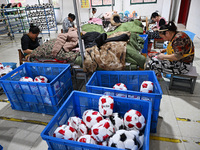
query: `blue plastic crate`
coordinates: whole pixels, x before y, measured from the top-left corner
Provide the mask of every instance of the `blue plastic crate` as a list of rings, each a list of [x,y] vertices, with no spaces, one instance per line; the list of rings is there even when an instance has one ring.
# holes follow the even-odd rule
[[[148,51],[148,34],[144,34],[142,35],[138,35],[144,39],[144,48],[142,49],[142,53],[146,53],[147,55]]]
[[[11,66],[12,69],[15,69],[17,64],[18,63],[12,62],[2,62],[2,63],[4,67],[8,65]]]
[[[87,92],[95,93],[100,94],[105,94],[105,92],[109,92],[110,96],[121,94],[129,98],[134,98],[139,99],[148,100],[152,102],[152,115],[151,128],[151,132],[154,133],[156,132],[159,110],[160,105],[160,101],[162,97],[162,91],[159,83],[154,72],[155,71],[96,71],[92,76],[86,85],[86,88]],[[153,93],[144,93],[140,92],[140,87],[143,81],[150,81],[154,83],[154,89]],[[127,86],[128,90],[126,91],[117,90],[113,89],[113,86],[117,83],[123,83]]]
[[[73,91],[67,99],[59,110],[45,128],[42,132],[41,135],[42,139],[46,141],[49,147],[49,150],[84,150],[88,149],[93,150],[116,150],[116,148],[106,147],[108,146],[102,146],[90,144],[79,142],[62,139],[57,138],[53,137],[53,134],[57,127],[61,125],[66,124],[69,117],[76,116],[82,118],[82,115],[85,110],[91,109],[99,111],[98,110],[98,103],[99,99],[102,95],[91,93],[81,92],[77,91]],[[151,102],[125,98],[118,97],[114,96],[114,112],[118,112],[119,114],[123,116],[127,111],[131,109],[135,109],[141,112],[144,116],[146,120],[146,123],[144,135],[144,143],[142,149],[143,150],[148,150],[149,148],[150,125],[151,117],[151,111],[152,107]]]
[[[71,77],[70,66],[69,64],[55,64],[33,63],[24,63],[24,64],[15,69],[11,72],[1,78],[0,77],[0,82],[11,104],[11,107],[16,110],[28,111],[32,112],[43,113],[47,114],[54,115],[69,95],[73,89]],[[39,75],[47,77],[49,81],[48,83],[26,82],[21,82],[18,80],[22,77],[26,76],[34,78]]]

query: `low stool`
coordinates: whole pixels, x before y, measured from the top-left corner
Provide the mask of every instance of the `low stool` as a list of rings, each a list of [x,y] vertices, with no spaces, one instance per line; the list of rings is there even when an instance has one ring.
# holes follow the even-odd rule
[[[173,89],[182,90],[188,90],[186,91],[190,90],[189,91],[192,95],[195,87],[195,85],[198,74],[196,71],[196,67],[194,66],[193,66],[190,71],[186,74],[183,74],[179,75],[171,74],[170,82],[169,86],[169,90]]]

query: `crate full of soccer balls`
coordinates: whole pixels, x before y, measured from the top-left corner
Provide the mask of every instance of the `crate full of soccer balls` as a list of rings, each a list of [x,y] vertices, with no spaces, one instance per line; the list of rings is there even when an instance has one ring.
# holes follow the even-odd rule
[[[33,63],[24,63],[24,64],[2,77],[0,80],[1,85],[9,100],[13,109],[18,110],[42,113],[53,115],[57,112],[59,108],[69,95],[73,89],[71,77],[70,66],[69,64],[55,64]]]
[[[151,128],[151,132],[155,133],[156,131],[157,124],[161,98],[162,98],[162,90],[154,72],[155,71],[96,71],[92,76],[86,85],[86,88],[87,92],[95,93],[100,94],[123,97],[138,99],[152,102],[152,113]]]
[[[73,91],[46,127],[41,134],[42,139],[46,141],[48,145],[50,150],[58,150],[56,149],[65,150],[89,149],[104,150],[111,149],[115,150],[116,148],[138,150],[148,150],[149,148],[150,122],[151,124],[151,111],[152,107],[151,102],[125,98],[114,96],[102,95],[98,94],[75,91]]]

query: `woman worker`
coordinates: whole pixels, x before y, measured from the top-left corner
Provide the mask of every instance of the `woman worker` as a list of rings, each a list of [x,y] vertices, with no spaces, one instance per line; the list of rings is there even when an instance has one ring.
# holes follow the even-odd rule
[[[149,39],[161,38],[159,35],[158,31],[156,31],[160,29],[160,26],[165,25],[167,24],[166,20],[162,17],[156,12],[154,12],[153,14],[152,12],[151,19],[158,24],[155,25],[157,26],[152,27],[151,30],[147,31],[148,37],[149,42],[151,40]]]
[[[163,50],[159,53],[153,57],[152,57],[150,61],[148,62],[147,67],[149,66],[149,69],[154,70],[158,78],[162,77],[161,76],[161,71],[162,73],[171,74],[183,74],[188,73],[193,64],[194,54],[194,47],[193,43],[187,34],[183,32],[179,32],[178,33],[177,28],[173,22],[170,22],[166,25],[164,25],[160,27],[159,34],[165,41],[169,41],[169,43],[167,47],[168,48]],[[167,54],[163,53],[167,52]]]
[[[154,30],[159,30],[162,25],[166,25],[167,23],[164,17],[161,17],[157,12],[153,12],[155,13],[152,13],[151,18],[153,21],[157,23],[157,25],[151,28]]]
[[[71,28],[75,28],[74,22],[73,22],[75,19],[76,18],[74,14],[69,13],[68,15],[69,16],[65,18],[63,22],[63,33],[67,33],[70,27]]]
[[[24,35],[23,36],[21,39],[21,46],[23,51],[26,57],[27,54],[31,54],[31,52],[39,46],[38,36],[40,32],[40,29],[36,26],[32,24],[30,24],[30,26],[29,33]]]
[[[92,18],[96,18],[95,13],[96,15],[97,9],[96,8],[92,8],[92,12],[91,12],[89,20],[94,19]]]

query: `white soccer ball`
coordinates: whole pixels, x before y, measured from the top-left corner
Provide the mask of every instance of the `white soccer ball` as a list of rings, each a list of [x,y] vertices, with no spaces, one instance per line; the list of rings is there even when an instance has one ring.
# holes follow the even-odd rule
[[[110,116],[109,117],[110,122],[111,121],[114,126],[116,131],[122,129],[124,129],[124,122],[122,117],[120,117],[118,113],[114,113]]]
[[[140,92],[149,93],[153,93],[153,83],[150,81],[143,81],[140,88]]]
[[[113,88],[117,90],[127,90],[127,88],[125,84],[121,83],[118,83],[114,85]]]
[[[81,135],[77,141],[80,142],[92,144],[97,144],[97,143],[94,138],[90,135],[82,135],[82,137]]]
[[[78,137],[77,132],[73,127],[69,126],[68,125],[65,129],[65,132],[63,138],[67,140],[69,140],[76,141]]]
[[[104,116],[108,116],[112,115],[113,112],[114,102],[113,98],[110,96],[108,96],[104,95],[100,97],[99,100],[99,110],[100,114]]]
[[[109,137],[113,135],[115,131],[114,127],[110,120],[106,119],[103,120],[98,123],[92,126],[94,127],[91,128],[92,136],[99,142],[106,141]]]
[[[84,122],[89,129],[94,125],[97,123],[99,123],[102,119],[103,121],[103,118],[101,114],[97,111],[91,110],[88,110],[84,111],[82,118]]]
[[[34,82],[45,83],[49,82],[48,81],[48,79],[44,76],[36,76],[34,80]]]
[[[83,119],[79,119],[81,118],[74,116],[76,117],[71,117],[68,119],[68,123],[67,124],[75,129],[76,129],[77,133],[78,133],[78,137],[83,136],[81,135],[86,135],[87,134],[87,130],[88,130],[85,124],[82,120]]]
[[[67,127],[67,125],[62,125],[58,127],[57,127],[53,134],[53,137],[57,137],[58,138],[63,139],[63,138],[65,134],[65,130]]]
[[[130,111],[129,109],[129,111],[125,113],[124,118],[124,122],[125,126],[127,129],[128,130],[135,130],[133,129],[141,130],[143,129],[146,123],[144,116],[138,111],[136,110],[131,109]]]
[[[30,77],[21,77],[19,81],[28,82],[33,82],[33,79]]]
[[[114,147],[124,149],[137,150],[138,148],[138,143],[136,139],[135,135],[131,134],[129,131],[123,130],[118,130],[109,140],[109,144],[107,144],[111,147]]]

